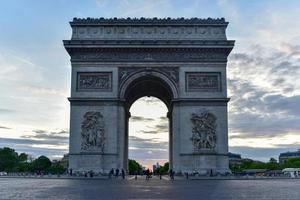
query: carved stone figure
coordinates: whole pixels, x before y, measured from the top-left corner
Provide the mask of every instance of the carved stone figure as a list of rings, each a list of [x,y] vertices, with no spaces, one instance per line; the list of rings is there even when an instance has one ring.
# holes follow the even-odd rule
[[[214,149],[216,145],[216,118],[215,116],[204,109],[199,113],[193,113],[191,119],[191,120],[193,124],[192,133],[193,133],[191,138],[195,151],[198,151],[204,149]]]
[[[103,116],[100,112],[86,112],[84,116],[84,119],[81,125],[81,134],[82,138],[81,149],[84,150],[96,150],[101,152],[102,153],[104,152],[105,138],[105,126]]]

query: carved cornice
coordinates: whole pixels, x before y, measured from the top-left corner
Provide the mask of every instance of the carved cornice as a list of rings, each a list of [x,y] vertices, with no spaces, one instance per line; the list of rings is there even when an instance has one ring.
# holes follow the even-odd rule
[[[169,47],[174,46],[178,48],[179,47],[192,47],[190,46],[199,47],[225,47],[232,48],[234,45],[235,41],[231,40],[190,40],[186,39],[170,40],[131,40],[125,39],[119,40],[121,39],[115,40],[95,40],[89,39],[91,40],[63,40],[64,45],[66,48],[85,47],[94,47],[98,46],[105,47],[140,47],[151,47],[155,48],[163,46],[164,47]]]
[[[94,48],[78,49],[69,49],[69,53],[71,56],[71,61],[74,62],[138,62],[227,62],[227,57],[231,50],[231,48],[207,48],[203,49],[195,48],[142,48],[114,48],[108,49]]]
[[[227,23],[224,18],[215,18],[217,19],[209,18],[142,18],[91,18],[87,17],[89,18],[73,18],[73,21],[70,22],[71,25],[80,25],[85,24],[83,25],[90,24],[119,24],[117,25],[124,24],[151,24],[149,25],[157,24],[161,25],[162,24],[171,24],[175,25],[178,24],[217,24],[228,25],[228,21]]]

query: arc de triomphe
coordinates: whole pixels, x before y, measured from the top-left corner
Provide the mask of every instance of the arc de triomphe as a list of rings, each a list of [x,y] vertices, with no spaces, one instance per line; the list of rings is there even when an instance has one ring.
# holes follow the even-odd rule
[[[72,39],[64,41],[64,46],[71,57],[72,73],[70,105],[70,130],[69,167],[76,171],[85,171],[89,170],[107,172],[112,168],[127,169],[128,151],[128,121],[130,117],[129,110],[134,101],[143,96],[153,96],[162,100],[168,106],[169,129],[170,167],[177,172],[186,172],[211,170],[222,173],[228,172],[228,141],[227,96],[226,73],[227,58],[234,45],[234,41],[227,40],[225,31],[228,24],[224,19],[200,19],[196,18],[186,19],[182,18],[176,19],[147,19],[143,18],[137,19],[100,18],[96,19],[89,18],[83,19],[74,18],[70,24],[72,28]]]

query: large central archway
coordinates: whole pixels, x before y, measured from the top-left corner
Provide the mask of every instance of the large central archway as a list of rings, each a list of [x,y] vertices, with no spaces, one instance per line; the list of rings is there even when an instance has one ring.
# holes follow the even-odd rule
[[[169,120],[169,158],[170,168],[172,168],[173,155],[172,122],[172,104],[173,100],[177,98],[178,94],[177,93],[176,87],[168,77],[161,73],[154,70],[148,69],[145,71],[141,71],[134,74],[129,77],[120,88],[120,98],[124,100],[125,112],[125,140],[124,148],[125,146],[124,157],[124,164],[127,170],[128,162],[128,141],[129,131],[128,127],[129,119],[131,115],[129,111],[132,104],[138,99],[145,96],[152,96],[157,98],[164,102],[168,109],[167,116]]]

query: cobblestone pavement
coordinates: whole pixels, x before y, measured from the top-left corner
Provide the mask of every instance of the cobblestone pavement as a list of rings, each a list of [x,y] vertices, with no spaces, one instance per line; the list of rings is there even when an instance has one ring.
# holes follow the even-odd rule
[[[231,199],[235,200],[240,199],[254,200],[262,199],[266,200],[270,199],[279,200],[300,200],[300,180],[290,179],[251,180],[189,180],[179,179],[171,181],[165,176],[161,181],[156,176],[147,182],[142,176],[136,180],[132,177],[129,177],[125,180],[112,178],[111,180],[105,179],[54,179],[32,178],[6,178],[0,177],[0,199],[57,199],[94,199],[196,199],[201,200],[220,199],[224,200]]]

